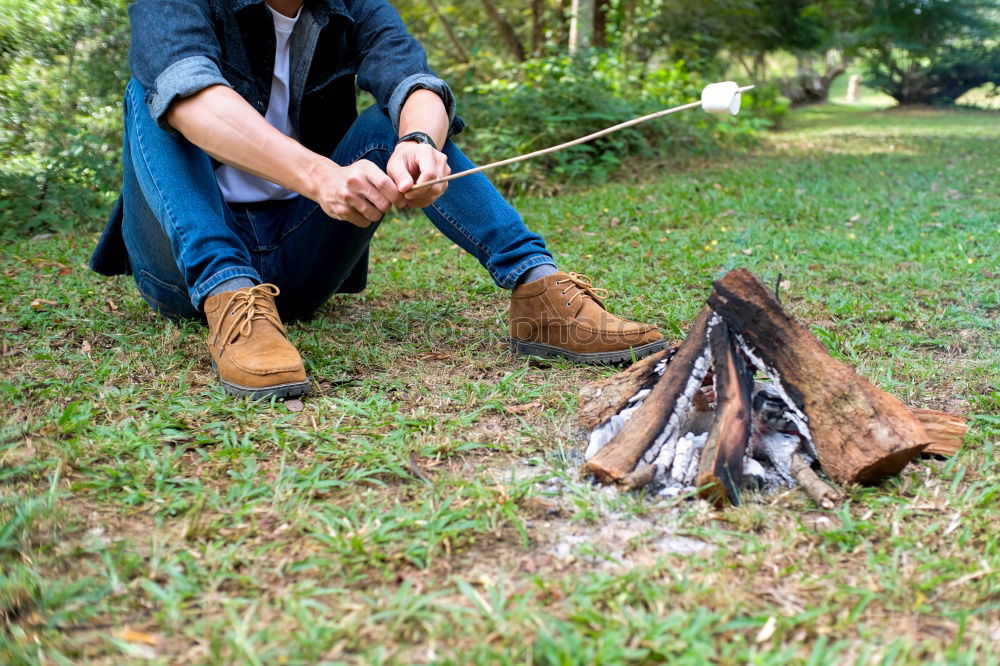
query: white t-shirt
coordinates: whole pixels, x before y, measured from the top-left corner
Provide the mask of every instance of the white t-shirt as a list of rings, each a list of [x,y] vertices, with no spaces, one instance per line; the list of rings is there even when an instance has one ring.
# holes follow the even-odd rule
[[[301,11],[294,18],[290,18],[276,11],[265,3],[273,18],[276,40],[276,47],[271,89],[265,120],[271,125],[286,135],[294,138],[293,131],[289,115],[290,89],[290,38]],[[256,202],[268,200],[286,200],[298,195],[294,192],[271,182],[227,165],[220,165],[216,170],[216,177],[225,201],[230,202]]]

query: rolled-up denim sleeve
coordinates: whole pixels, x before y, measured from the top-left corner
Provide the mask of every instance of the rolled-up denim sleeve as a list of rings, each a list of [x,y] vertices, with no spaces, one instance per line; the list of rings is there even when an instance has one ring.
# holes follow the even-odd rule
[[[441,97],[449,117],[449,135],[458,134],[464,127],[464,122],[456,114],[456,103],[454,95],[447,83],[435,75],[429,66],[422,46],[410,35],[397,11],[383,0],[368,0],[359,4],[361,10],[356,18],[354,39],[359,56],[358,85],[373,94],[378,104],[390,119],[394,128],[398,130],[402,109],[409,95],[416,89],[430,89]]]
[[[221,73],[219,62],[221,50],[215,33],[207,0],[137,0],[129,9],[131,32],[129,62],[132,75],[146,90],[146,103],[150,113],[160,126],[169,129],[164,117],[171,104],[177,99],[189,96],[212,85],[230,85]]]

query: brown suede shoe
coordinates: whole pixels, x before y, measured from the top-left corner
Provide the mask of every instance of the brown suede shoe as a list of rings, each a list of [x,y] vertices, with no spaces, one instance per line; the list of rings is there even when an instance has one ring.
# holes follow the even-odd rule
[[[273,397],[286,398],[301,395],[309,391],[309,386],[301,358],[294,346],[288,341],[273,298],[279,294],[279,289],[270,283],[226,292],[211,296],[203,303],[209,329],[208,344],[214,367],[226,392],[233,395],[262,399]]]
[[[616,317],[606,310],[601,300],[607,297],[607,290],[595,288],[586,276],[561,271],[544,278],[520,285],[512,292],[510,318],[511,345],[516,353],[537,356],[560,356],[583,363],[610,363],[629,362],[663,349],[665,345],[662,335],[654,325],[637,323]]]

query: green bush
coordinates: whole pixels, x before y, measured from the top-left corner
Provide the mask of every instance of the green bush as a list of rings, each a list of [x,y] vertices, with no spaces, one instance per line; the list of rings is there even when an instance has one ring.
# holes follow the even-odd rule
[[[128,26],[125,0],[0,0],[0,152],[0,237],[82,227],[98,229],[120,186],[121,96],[127,77]],[[617,55],[596,51],[577,57],[538,58],[519,65],[481,57],[474,75],[488,84],[454,82],[460,97],[460,110],[470,126],[461,144],[481,161],[498,159],[554,145],[644,114],[697,99],[704,82],[681,61],[655,66],[634,62],[630,68]],[[612,177],[633,160],[675,158],[714,151],[732,143],[752,141],[758,131],[779,121],[784,109],[773,91],[763,90],[744,101],[749,111],[736,118],[719,118],[688,111],[646,123],[568,150],[490,173],[505,189],[552,191],[554,184],[586,182]]]
[[[704,83],[685,69],[683,61],[656,68],[644,75],[629,75],[625,66],[612,55],[596,52],[581,58],[557,57],[527,61],[510,78],[496,78],[487,84],[467,86],[460,95],[459,108],[469,127],[460,142],[482,162],[497,160],[559,144],[633,118],[698,99]],[[492,179],[507,190],[547,190],[555,183],[563,184],[604,180],[620,172],[626,163],[636,159],[663,159],[715,151],[728,144],[752,140],[761,129],[772,125],[781,114],[780,104],[765,95],[765,114],[751,113],[732,118],[721,118],[688,111],[634,126],[584,144],[490,172]]]
[[[120,98],[128,75],[126,59],[128,32],[124,0],[0,0],[0,150],[5,156],[0,171],[0,233],[28,234],[51,229],[66,229],[77,225],[96,226],[107,211],[120,182],[119,158],[121,135]]]

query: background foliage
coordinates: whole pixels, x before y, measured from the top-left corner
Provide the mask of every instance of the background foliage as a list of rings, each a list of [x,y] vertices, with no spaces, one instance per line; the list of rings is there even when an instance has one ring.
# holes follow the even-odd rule
[[[568,184],[605,180],[643,163],[677,160],[752,140],[763,130],[779,124],[788,106],[826,100],[833,79],[863,62],[869,83],[903,103],[952,103],[971,88],[1000,85],[997,0],[711,0],[695,3],[678,0],[435,0],[394,2],[429,52],[432,64],[453,84],[469,127],[461,143],[478,161],[493,160],[558,143],[635,116],[696,98],[704,83],[729,77],[758,84],[740,117],[727,120],[684,113],[494,174],[494,179],[507,190],[552,192]],[[8,236],[99,225],[119,186],[120,96],[127,78],[127,0],[0,0],[0,233]]]

